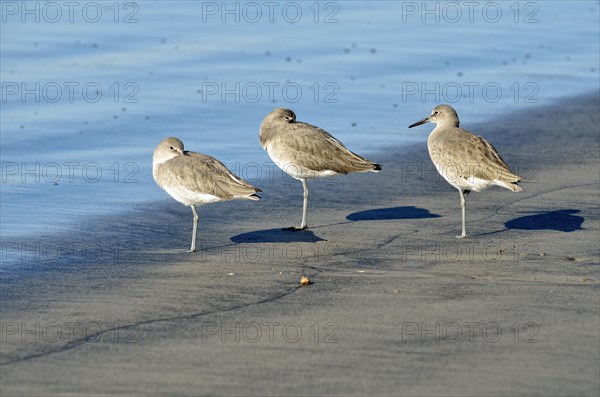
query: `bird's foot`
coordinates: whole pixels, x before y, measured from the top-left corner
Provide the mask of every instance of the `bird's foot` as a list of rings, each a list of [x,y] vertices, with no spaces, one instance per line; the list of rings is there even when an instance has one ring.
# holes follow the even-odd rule
[[[470,237],[466,234],[463,234],[459,236],[454,236],[458,239],[467,239]]]
[[[301,227],[293,227],[283,228],[283,230],[290,231],[299,231],[308,229],[308,226],[305,226]]]

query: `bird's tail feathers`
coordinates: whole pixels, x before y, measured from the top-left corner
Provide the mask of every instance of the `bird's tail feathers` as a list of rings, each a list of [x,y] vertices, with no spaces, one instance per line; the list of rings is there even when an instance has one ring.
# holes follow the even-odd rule
[[[498,180],[497,182],[496,180],[496,185],[503,187],[514,192],[518,192],[522,191],[522,187],[517,184],[518,180],[517,182],[510,182],[502,181]],[[520,178],[519,181],[521,180]]]

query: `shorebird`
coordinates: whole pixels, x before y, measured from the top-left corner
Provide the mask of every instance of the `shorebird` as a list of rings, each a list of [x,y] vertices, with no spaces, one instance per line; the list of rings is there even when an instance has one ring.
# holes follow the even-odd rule
[[[462,213],[462,234],[456,238],[467,238],[465,223],[465,200],[464,195],[468,195],[471,190],[479,192],[495,185],[505,188],[517,193],[523,189],[517,184],[522,178],[512,173],[495,148],[485,139],[459,127],[459,119],[457,113],[450,105],[438,105],[432,111],[431,115],[410,125],[410,128],[429,122],[436,123],[435,127],[428,137],[428,149],[430,157],[439,173],[443,176],[446,181],[459,190]]]
[[[291,227],[290,230],[300,230],[307,229],[307,210],[309,194],[307,183],[307,179],[332,176],[354,172],[377,172],[381,170],[381,165],[372,162],[348,150],[341,142],[319,127],[306,123],[296,121],[296,114],[290,109],[276,108],[263,119],[260,128],[260,144],[279,168],[292,177],[301,181],[304,189],[303,216],[300,227]]]
[[[196,236],[198,217],[195,207],[204,204],[241,198],[257,201],[261,198],[254,193],[262,191],[252,186],[228,170],[225,165],[212,156],[184,150],[184,145],[178,138],[170,137],[160,142],[154,151],[153,158],[153,175],[155,182],[173,198],[184,205],[191,207],[193,214],[193,229],[191,247],[190,252],[196,251]]]

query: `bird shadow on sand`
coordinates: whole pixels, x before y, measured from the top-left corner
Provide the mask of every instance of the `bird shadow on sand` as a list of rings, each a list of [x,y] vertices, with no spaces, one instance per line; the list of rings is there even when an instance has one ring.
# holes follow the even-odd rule
[[[300,230],[296,231],[278,228],[276,229],[269,229],[250,232],[237,235],[230,238],[231,241],[237,243],[289,243],[300,242],[313,243],[326,240],[314,234],[314,232],[308,229],[304,230]]]
[[[535,230],[552,230],[564,232],[572,232],[583,229],[582,226],[584,218],[573,214],[579,213],[581,211],[577,209],[563,209],[561,210],[549,211],[532,215],[525,216],[513,219],[505,223],[505,227],[508,229]]]
[[[432,213],[426,209],[413,206],[404,206],[402,207],[396,207],[375,209],[351,213],[345,218],[351,221],[380,220],[393,220],[412,219],[435,218],[441,217],[440,215]]]

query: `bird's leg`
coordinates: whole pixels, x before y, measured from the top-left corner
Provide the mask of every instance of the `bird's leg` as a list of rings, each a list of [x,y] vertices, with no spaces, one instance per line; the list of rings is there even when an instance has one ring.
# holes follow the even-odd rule
[[[307,184],[306,179],[301,179],[303,186],[304,191],[303,212],[301,225],[298,227],[291,227],[285,230],[299,231],[297,230],[304,230],[308,228],[307,223],[307,212],[309,193]]]
[[[193,229],[191,247],[190,252],[195,252],[196,250],[196,238],[198,219],[199,219],[194,205],[189,206],[191,207],[193,214]]]
[[[461,239],[466,238],[468,238],[468,235],[466,234],[465,215],[465,208],[466,204],[463,191],[462,189],[458,189],[459,191],[461,203],[462,217],[462,233],[460,236],[456,236],[456,237]],[[467,195],[469,191],[467,189]]]
[[[302,181],[304,192],[303,199],[304,197],[303,206],[303,210],[302,221],[301,225],[299,229],[301,230],[306,229],[308,228],[307,223],[307,209],[308,205],[309,193],[307,184],[306,179],[302,179]]]

